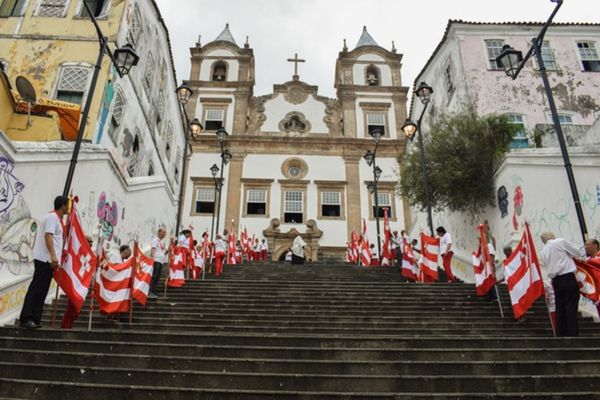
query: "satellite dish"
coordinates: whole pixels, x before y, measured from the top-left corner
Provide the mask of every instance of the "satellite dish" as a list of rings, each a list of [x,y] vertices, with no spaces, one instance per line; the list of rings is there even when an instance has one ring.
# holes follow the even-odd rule
[[[26,102],[30,104],[35,104],[37,99],[36,95],[35,90],[30,82],[26,78],[22,76],[18,76],[16,79],[16,84],[17,90],[22,99]]]
[[[22,99],[23,100],[28,103],[28,117],[27,126],[30,127],[32,126],[31,117],[31,105],[36,103],[36,95],[35,90],[30,82],[26,78],[22,76],[18,76],[16,79],[17,90]]]

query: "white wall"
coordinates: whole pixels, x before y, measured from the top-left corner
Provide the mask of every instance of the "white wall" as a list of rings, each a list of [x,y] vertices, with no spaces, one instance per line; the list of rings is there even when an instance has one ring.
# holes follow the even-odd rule
[[[0,156],[4,157],[10,176],[5,173],[12,183],[18,182],[25,186],[15,191],[8,191],[7,202],[8,207],[0,212],[0,236],[2,243],[0,250],[0,323],[10,322],[20,310],[23,297],[33,270],[32,251],[35,239],[32,226],[52,209],[54,198],[62,192],[73,147],[73,143],[57,142],[41,143],[17,142],[12,145],[0,131]],[[113,230],[113,239],[109,242],[114,252],[120,244],[131,244],[137,239],[143,248],[147,248],[152,237],[160,225],[166,227],[169,233],[174,228],[176,216],[176,205],[164,180],[159,177],[149,177],[135,178],[126,183],[122,178],[114,159],[108,151],[96,145],[83,144],[72,185],[73,193],[81,198],[78,207],[84,230],[96,239],[100,233],[97,212],[100,194],[105,191],[108,203],[117,205],[118,213],[117,221],[105,226],[104,233],[107,237],[109,230]]]

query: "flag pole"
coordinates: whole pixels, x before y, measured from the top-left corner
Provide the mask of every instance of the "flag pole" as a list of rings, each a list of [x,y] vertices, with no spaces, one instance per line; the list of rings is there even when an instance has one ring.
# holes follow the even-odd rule
[[[103,252],[103,245],[104,239],[101,234],[102,226],[99,222],[98,227],[98,242],[96,252],[96,256],[100,262],[98,264],[91,283],[91,294],[89,311],[88,322],[88,332],[90,332],[92,328],[92,319],[94,302],[95,294],[95,288],[97,279],[97,275],[103,266],[104,261],[102,256]]]
[[[133,312],[133,302],[134,304],[133,294],[135,278],[136,271],[138,267],[138,262],[139,246],[137,241],[134,241],[133,264],[131,268],[130,289],[130,296],[129,319],[129,325],[132,326]]]
[[[56,289],[54,298],[53,305],[51,320],[51,328],[55,327],[56,316],[57,312],[58,301],[60,286],[59,284],[61,279],[62,261],[64,249],[64,243],[63,244],[63,250],[60,255],[56,257],[60,257],[59,264],[57,269],[56,282]],[[68,230],[68,233],[63,232],[63,238],[65,238],[64,242],[67,242],[69,241],[71,233],[70,224],[71,214],[73,211],[73,206],[74,198],[71,193],[69,196],[69,214],[67,218],[67,223],[63,228]]]
[[[502,305],[500,297],[500,293],[498,288],[498,284],[495,284],[494,287],[495,292],[497,301],[501,316],[501,318],[504,318],[504,314]],[[494,272],[495,274],[495,271]]]
[[[542,285],[544,298],[553,334],[554,337],[556,337],[556,331],[553,320],[552,321],[552,316],[549,303],[547,291],[543,285],[543,277],[539,265],[534,266],[537,270],[541,280],[542,280]],[[533,243],[533,239],[529,227],[529,223],[525,221],[525,228],[527,237],[527,241],[529,242],[531,247],[534,247]],[[530,266],[531,264],[531,252],[527,252],[527,255]]]
[[[174,244],[172,240],[170,245],[167,253],[168,253],[169,266],[165,280],[163,296],[163,298],[167,298],[167,293],[168,283],[170,276],[170,270],[172,261],[171,259],[171,255],[173,247]]]

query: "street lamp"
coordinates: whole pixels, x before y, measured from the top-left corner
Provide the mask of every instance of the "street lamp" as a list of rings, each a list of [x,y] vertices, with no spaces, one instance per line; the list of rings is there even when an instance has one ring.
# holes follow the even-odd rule
[[[434,236],[433,229],[432,214],[427,171],[425,161],[425,156],[422,132],[421,131],[422,121],[427,107],[431,100],[431,96],[433,92],[432,88],[424,82],[421,82],[418,87],[415,93],[416,95],[424,106],[416,125],[412,120],[407,119],[401,129],[406,137],[412,141],[416,133],[418,132],[419,139],[420,157],[425,196],[425,200],[427,211],[427,221],[431,236]]]
[[[229,163],[233,156],[229,150],[225,148],[225,141],[229,133],[221,126],[216,133],[218,142],[220,146],[221,152],[221,161],[220,176],[219,181],[222,188],[223,183],[223,179],[224,167]],[[221,201],[222,197],[221,194],[221,190],[219,190],[218,195],[218,200],[216,222],[216,233],[220,232],[219,231]]]
[[[119,76],[122,78],[127,75],[133,66],[137,65],[139,58],[129,43],[115,50],[113,55],[110,51],[108,44],[108,39],[102,32],[94,15],[85,1],[82,2],[95,28],[99,40],[100,48],[92,77],[88,94],[83,110],[82,116],[71,159],[63,192],[63,196],[68,196],[70,191],[78,158],[94,95],[104,55],[108,55],[116,69]]]
[[[210,169],[210,171],[214,181],[215,192],[215,196],[213,199],[212,221],[211,224],[211,243],[214,239],[214,230],[215,220],[216,200],[216,195],[220,190],[220,184],[219,186],[220,181],[217,181],[216,177],[219,171],[219,167],[215,164],[214,163]]]
[[[551,0],[556,6],[545,24],[536,38],[532,40],[532,45],[524,57],[521,52],[508,45],[504,46],[501,53],[496,59],[499,65],[503,67],[507,75],[515,80],[524,66],[531,57],[535,55],[539,67],[539,71],[543,81],[545,92],[548,102],[564,163],[565,168],[583,240],[586,241],[588,237],[588,233],[572,167],[559,118],[543,57],[542,50],[544,39],[546,32],[563,3],[563,0]]]
[[[197,118],[190,122],[185,106],[189,100],[193,92],[187,83],[183,82],[175,91],[184,118],[185,128],[185,145],[182,169],[182,173],[180,183],[180,189],[178,207],[176,226],[175,231],[178,235],[181,224],[181,219],[183,203],[185,181],[187,174],[187,169],[189,158],[191,155],[191,147],[189,143],[190,139],[195,140],[199,139],[203,126]]]
[[[368,150],[363,157],[369,167],[372,167],[374,180],[366,185],[369,192],[374,198],[375,214],[377,233],[377,242],[379,258],[381,263],[381,247],[380,222],[379,209],[378,186],[378,182],[383,171],[376,165],[376,155],[379,144],[383,134],[380,130],[375,129],[369,132],[375,143],[374,151]]]

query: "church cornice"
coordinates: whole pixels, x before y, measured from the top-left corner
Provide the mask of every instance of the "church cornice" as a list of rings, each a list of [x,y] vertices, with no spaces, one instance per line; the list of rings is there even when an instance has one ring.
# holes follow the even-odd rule
[[[329,137],[318,138],[312,137],[284,137],[241,135],[230,135],[227,139],[227,147],[235,157],[236,153],[251,154],[284,154],[307,155],[338,156],[346,158],[360,157],[374,145],[372,139]],[[396,158],[404,153],[406,146],[406,140],[383,140],[378,148],[378,156],[388,158]],[[216,153],[220,150],[216,137],[206,135],[207,137],[201,136],[201,139],[192,145],[194,153]]]

